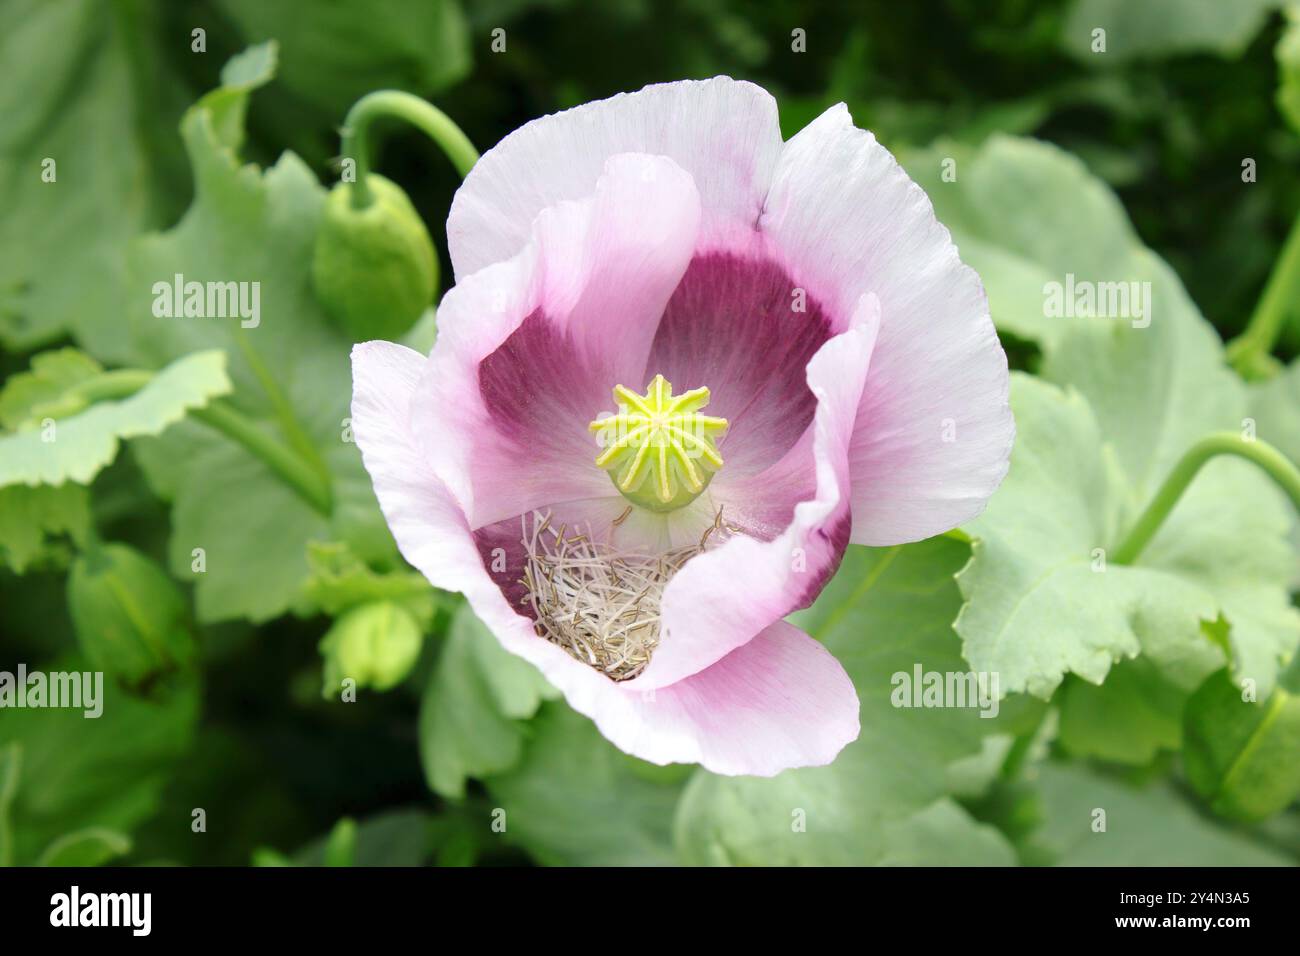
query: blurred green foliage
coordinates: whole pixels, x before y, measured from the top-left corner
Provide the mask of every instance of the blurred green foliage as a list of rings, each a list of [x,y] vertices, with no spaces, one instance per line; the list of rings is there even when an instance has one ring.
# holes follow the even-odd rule
[[[649,83],[724,73],[757,81],[777,96],[787,137],[839,100],[931,189],[940,215],[985,279],[1014,362],[1032,369],[1051,342],[1035,300],[1058,241],[1104,270],[1144,246],[1164,257],[1223,339],[1243,329],[1300,206],[1300,25],[1273,0],[883,0],[744,3],[739,0],[318,0],[0,0],[0,208],[0,426],[15,433],[29,411],[119,364],[155,370],[206,349],[229,360],[232,411],[285,442],[334,489],[329,515],[280,482],[266,462],[192,420],[83,463],[94,486],[0,486],[0,671],[23,663],[70,669],[131,629],[121,600],[107,616],[67,610],[67,579],[82,592],[99,539],[115,541],[157,600],[166,653],[139,655],[107,689],[104,718],[36,709],[0,713],[0,861],[350,864],[844,862],[1289,862],[1300,856],[1292,809],[1263,829],[1226,829],[1210,813],[1253,819],[1286,807],[1286,787],[1261,809],[1233,791],[1233,759],[1264,731],[1291,742],[1257,711],[1231,713],[1234,742],[1179,719],[1189,688],[1172,687],[1140,663],[1119,665],[1102,689],[1069,677],[1052,710],[1023,700],[991,725],[967,715],[903,713],[864,693],[864,736],[831,768],[785,774],[778,787],[647,765],[613,749],[524,665],[502,652],[454,596],[438,594],[399,561],[346,430],[348,339],[309,291],[313,242],[337,168],[338,125],[359,95],[387,86],[432,99],[484,150],[528,119]],[[948,628],[962,601],[952,577],[970,552],[944,539],[897,551],[860,552],[806,620],[862,684],[924,656],[960,666],[961,645]],[[273,275],[264,309],[294,316],[291,332],[237,348],[218,327],[151,320],[145,278],[176,271],[195,279]],[[410,195],[450,276],[440,228],[460,178],[417,133],[391,129],[376,166]],[[1278,421],[1299,452],[1297,369],[1251,393],[1261,420]],[[1080,787],[1095,787],[1124,821],[1111,840],[1083,848]],[[789,841],[791,803],[839,822],[845,839]],[[942,199],[931,183],[940,157],[955,157],[971,177]],[[228,383],[216,371],[195,397],[148,387],[183,410],[222,396]],[[334,690],[347,672],[374,686],[343,707]],[[862,630],[890,631],[922,646],[855,643]],[[1165,777],[1187,736],[1190,788]],[[1293,723],[1294,698],[1281,689],[1269,700]],[[1213,676],[1196,692],[1231,710]],[[39,178],[47,158],[57,160],[57,191]],[[1075,156],[1003,137],[1037,136]],[[1094,763],[1043,763],[1049,749]],[[1278,355],[1300,349],[1294,322]],[[1107,29],[1107,51],[1093,52],[1096,27]],[[131,421],[122,438],[156,433]],[[515,814],[497,839],[501,807]],[[1258,178],[1243,189],[1245,160]]]

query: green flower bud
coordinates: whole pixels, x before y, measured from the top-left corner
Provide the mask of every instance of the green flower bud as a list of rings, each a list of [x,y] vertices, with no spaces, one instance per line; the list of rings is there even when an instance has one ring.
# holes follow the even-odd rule
[[[93,668],[111,674],[128,687],[140,688],[159,675],[188,662],[194,654],[194,641],[187,624],[187,606],[183,594],[161,566],[131,547],[116,543],[93,547],[76,558],[71,567],[67,584],[68,605],[78,642]]]
[[[371,173],[366,182],[372,201],[363,208],[355,208],[352,201],[353,184],[341,183],[330,192],[315,243],[312,272],[316,296],[332,318],[354,341],[375,338],[397,339],[412,327],[432,302],[438,281],[438,262],[428,230],[403,190],[386,178]]]
[[[399,604],[389,601],[375,601],[353,608],[338,619],[321,640],[319,649],[325,659],[323,696],[330,697],[337,695],[345,679],[352,679],[357,687],[372,687],[378,690],[388,690],[407,676],[419,655],[422,638],[419,626],[413,616]]]

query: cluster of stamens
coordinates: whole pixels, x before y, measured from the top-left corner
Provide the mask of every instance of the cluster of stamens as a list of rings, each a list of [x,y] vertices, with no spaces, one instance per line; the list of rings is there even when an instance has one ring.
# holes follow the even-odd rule
[[[686,562],[737,529],[723,523],[721,509],[699,541],[655,555],[622,552],[592,539],[590,531],[569,530],[564,524],[553,528],[550,514],[533,513],[531,531],[525,518],[521,518],[522,540],[527,557],[522,584],[526,592],[521,600],[531,612],[537,634],[616,681],[628,680],[643,672],[660,641],[661,601],[668,581]],[[614,524],[627,518],[631,507]]]

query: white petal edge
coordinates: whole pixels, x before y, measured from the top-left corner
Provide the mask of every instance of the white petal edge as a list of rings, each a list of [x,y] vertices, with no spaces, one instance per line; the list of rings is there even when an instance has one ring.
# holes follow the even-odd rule
[[[706,232],[757,221],[782,145],[776,102],[769,93],[756,85],[722,76],[706,80],[658,84],[539,118],[513,131],[480,158],[454,197],[447,225],[449,252],[458,281],[490,265],[513,257],[528,241],[533,220],[548,206],[589,196],[610,155],[631,152],[668,156],[694,178],[702,198]]]

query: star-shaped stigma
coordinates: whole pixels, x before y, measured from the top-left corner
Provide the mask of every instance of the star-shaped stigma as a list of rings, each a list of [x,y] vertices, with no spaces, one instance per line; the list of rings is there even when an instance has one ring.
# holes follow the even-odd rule
[[[607,470],[619,491],[633,503],[654,511],[669,511],[687,505],[705,490],[714,473],[724,464],[715,443],[729,426],[727,420],[698,413],[711,399],[708,387],[697,388],[675,397],[672,393],[672,385],[661,375],[656,375],[644,396],[618,384],[612,392],[621,412],[590,422],[589,429],[596,433],[603,452],[596,458],[596,465]]]

